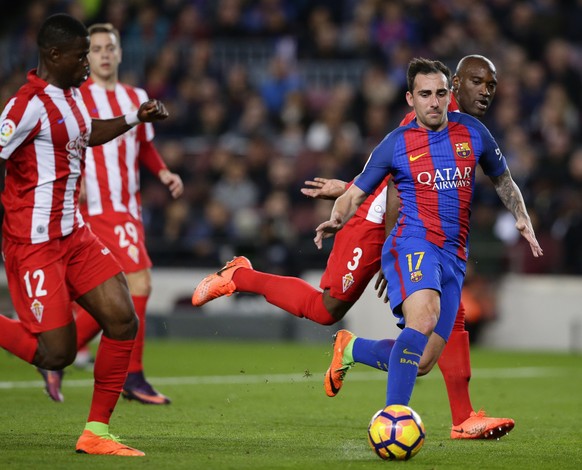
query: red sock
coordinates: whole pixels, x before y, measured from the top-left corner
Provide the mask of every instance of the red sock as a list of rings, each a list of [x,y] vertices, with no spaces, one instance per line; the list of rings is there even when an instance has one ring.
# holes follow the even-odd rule
[[[468,418],[473,410],[469,394],[469,383],[471,376],[471,371],[469,345],[469,337],[468,332],[453,330],[438,362],[439,367],[443,375],[446,384],[451,410],[453,424],[458,425]]]
[[[127,376],[127,370],[132,349],[134,344],[134,340],[123,340],[125,341],[114,340],[102,335],[97,352],[94,368],[94,377],[95,381],[92,401],[88,419],[88,422],[95,421],[108,424],[111,416],[118,400]]]
[[[298,317],[304,317],[323,325],[330,325],[337,322],[324,307],[322,293],[303,280],[298,278],[274,275],[240,267],[234,274],[233,278],[238,292],[248,292],[263,295],[268,302]]]
[[[37,336],[28,331],[19,320],[14,320],[0,314],[0,330],[2,333],[0,336],[0,346],[25,361],[32,364],[38,345]]]
[[[128,371],[128,373],[139,372],[143,371],[143,355],[145,338],[146,318],[146,305],[148,300],[148,296],[132,296],[134,307],[139,320],[139,326],[131,356]]]
[[[88,344],[101,330],[100,326],[90,314],[80,306],[75,304],[75,318],[77,333],[77,351],[78,351]]]

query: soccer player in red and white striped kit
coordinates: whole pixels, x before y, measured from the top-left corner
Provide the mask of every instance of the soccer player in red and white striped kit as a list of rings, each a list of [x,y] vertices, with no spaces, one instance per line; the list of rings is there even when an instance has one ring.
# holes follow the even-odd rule
[[[92,230],[119,261],[126,275],[135,310],[139,320],[139,327],[129,364],[128,376],[123,388],[122,396],[146,404],[169,405],[170,399],[157,391],[146,381],[143,370],[143,355],[145,338],[146,306],[151,290],[151,261],[146,249],[141,210],[139,167],[141,163],[166,186],[175,199],[183,193],[183,184],[180,176],[169,171],[153,143],[154,131],[152,123],[144,123],[104,145],[87,149],[86,164],[83,176],[85,194],[80,206],[83,217]],[[91,117],[97,119],[104,119],[137,109],[140,102],[147,101],[148,97],[145,90],[118,82],[118,71],[122,58],[119,32],[110,23],[100,23],[89,26],[90,47],[88,56],[90,67],[90,77],[79,89]],[[77,306],[77,346],[79,350],[98,334],[101,328],[91,315]],[[47,390],[52,400],[59,401],[63,398],[60,389],[62,371],[48,371],[44,374],[47,379]]]
[[[89,77],[89,36],[85,25],[69,15],[57,14],[46,19],[38,32],[39,68],[28,72],[27,81],[7,103],[0,117],[0,164],[5,165],[6,175],[2,201],[5,211],[2,248],[10,293],[19,319],[15,320],[0,315],[0,346],[22,359],[40,368],[53,370],[62,369],[73,362],[76,354],[76,327],[71,306],[73,300],[87,310],[103,328],[94,366],[94,390],[87,422],[75,449],[80,453],[127,456],[144,456],[142,452],[125,445],[109,432],[109,422],[123,387],[139,324],[122,269],[115,258],[85,224],[78,207],[81,180],[87,146],[101,145],[128,131],[141,122],[165,119],[168,114],[163,104],[156,100],[146,101],[130,112],[110,119],[92,119],[77,88]]]

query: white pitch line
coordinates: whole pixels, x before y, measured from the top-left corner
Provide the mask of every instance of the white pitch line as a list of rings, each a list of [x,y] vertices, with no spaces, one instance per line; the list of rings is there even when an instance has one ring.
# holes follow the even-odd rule
[[[212,376],[157,377],[148,377],[149,381],[156,385],[210,385],[233,384],[279,383],[300,382],[320,382],[325,372],[314,372],[307,374],[272,374],[264,375],[247,374]],[[509,368],[473,369],[473,379],[480,379],[499,378],[506,379],[520,379],[571,375],[572,369],[549,367],[525,367],[523,368]],[[43,388],[45,384],[40,380],[32,381],[8,381],[0,382],[0,390],[7,389]],[[349,373],[349,381],[385,381],[385,375],[379,371],[361,372],[354,371]],[[93,379],[64,379],[65,388],[72,388],[93,387]],[[423,380],[438,379],[442,376],[436,371],[419,379]]]

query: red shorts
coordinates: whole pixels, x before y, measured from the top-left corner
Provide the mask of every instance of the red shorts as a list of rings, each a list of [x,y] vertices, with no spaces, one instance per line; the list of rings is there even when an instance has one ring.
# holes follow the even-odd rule
[[[87,227],[83,226],[67,236],[39,244],[24,244],[12,242],[4,238],[3,249],[8,285],[14,306],[20,320],[31,333],[39,333],[61,327],[73,321],[71,302],[122,271],[116,259],[111,253]]]
[[[106,215],[92,216],[84,215],[84,219],[91,229],[98,237],[111,251],[116,257],[126,274],[140,271],[151,267],[152,263],[145,246],[145,236],[142,222],[134,218],[130,213],[111,212]]]
[[[319,284],[322,289],[328,289],[331,297],[347,302],[356,302],[360,297],[371,279],[377,274],[381,267],[381,254],[383,245],[386,238],[384,225],[380,225],[358,217],[353,217],[335,236],[333,247],[329,256],[327,266]]]

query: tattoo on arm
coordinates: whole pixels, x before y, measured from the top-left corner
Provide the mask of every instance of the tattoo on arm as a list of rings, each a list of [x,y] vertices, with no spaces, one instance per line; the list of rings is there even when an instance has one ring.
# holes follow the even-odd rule
[[[512,178],[508,168],[503,174],[492,179],[499,197],[506,207],[513,215],[516,219],[524,217],[527,217],[527,212],[522,194],[518,187]]]

